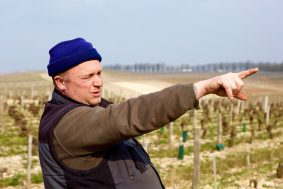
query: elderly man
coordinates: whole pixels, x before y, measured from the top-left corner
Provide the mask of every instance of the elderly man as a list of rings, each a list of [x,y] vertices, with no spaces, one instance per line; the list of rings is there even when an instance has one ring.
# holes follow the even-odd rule
[[[230,98],[235,97],[245,101],[247,97],[243,90],[243,83],[242,79],[257,72],[257,68],[237,73],[230,73],[197,82],[193,84],[179,84],[157,92],[131,99],[119,104],[113,104],[101,97],[103,84],[102,74],[101,57],[92,44],[81,38],[60,42],[49,51],[50,59],[48,66],[48,74],[52,77],[55,88],[51,99],[46,105],[40,122],[39,135],[39,154],[44,180],[45,187],[55,189],[67,188],[84,189],[92,188],[103,189],[113,188],[118,189],[160,189],[164,187],[157,171],[147,154],[142,147],[133,137],[155,130],[176,119],[190,109],[198,108],[198,100],[202,97],[211,93]]]

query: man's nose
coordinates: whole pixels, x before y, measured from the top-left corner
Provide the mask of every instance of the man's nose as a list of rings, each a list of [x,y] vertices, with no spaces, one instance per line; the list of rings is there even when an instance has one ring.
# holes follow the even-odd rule
[[[95,77],[94,75],[93,86],[102,86],[103,81],[101,77],[96,75]]]

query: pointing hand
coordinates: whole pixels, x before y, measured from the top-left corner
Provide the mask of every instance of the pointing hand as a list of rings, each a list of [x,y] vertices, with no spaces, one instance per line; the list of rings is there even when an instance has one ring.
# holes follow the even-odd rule
[[[245,92],[242,90],[244,86],[244,84],[243,79],[251,75],[255,74],[258,70],[258,68],[255,68],[247,70],[236,73],[229,73],[211,78],[206,80],[199,81],[195,83],[194,84],[196,91],[196,98],[199,99],[204,96],[208,94],[215,94],[219,96],[226,96],[230,99],[233,99],[233,97],[237,98],[241,100],[247,100],[247,96]]]

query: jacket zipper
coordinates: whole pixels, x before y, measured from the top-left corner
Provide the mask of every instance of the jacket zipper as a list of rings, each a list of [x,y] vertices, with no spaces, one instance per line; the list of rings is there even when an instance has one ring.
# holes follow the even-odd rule
[[[130,170],[125,156],[123,152],[122,151],[122,156],[123,156],[126,167],[128,172],[129,178],[131,181],[133,179],[133,175],[132,175]]]
[[[165,189],[165,188],[162,182],[159,174],[152,162],[150,162],[150,166],[152,167],[156,174],[160,182],[163,189]]]
[[[134,138],[133,139],[139,148],[139,149],[143,151],[148,158],[148,162],[149,164],[155,172],[161,184],[162,188],[166,189],[165,188],[163,184],[159,174],[157,170],[153,164],[150,160],[150,157],[149,156],[140,143]]]

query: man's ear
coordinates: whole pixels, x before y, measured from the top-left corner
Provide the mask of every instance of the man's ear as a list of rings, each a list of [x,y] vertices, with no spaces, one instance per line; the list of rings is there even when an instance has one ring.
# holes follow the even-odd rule
[[[53,78],[54,80],[55,86],[58,87],[56,88],[62,92],[64,92],[66,88],[65,83],[65,81],[63,77],[58,75]]]

